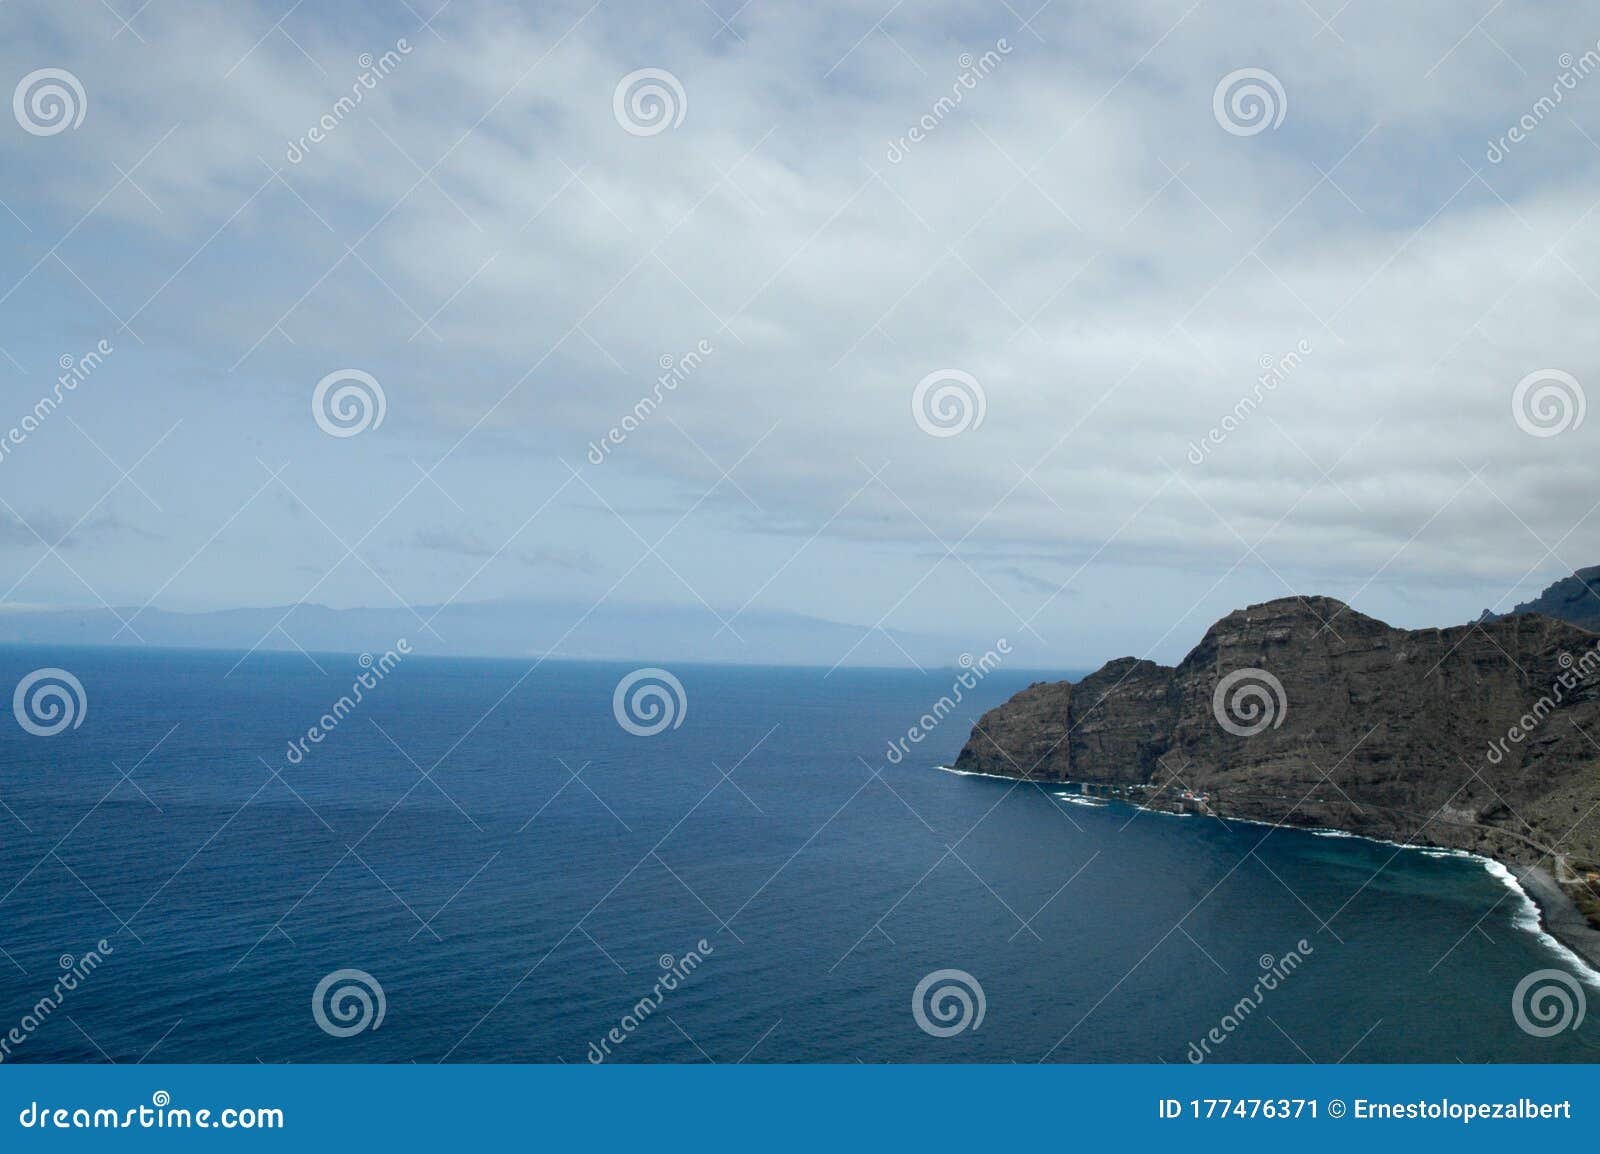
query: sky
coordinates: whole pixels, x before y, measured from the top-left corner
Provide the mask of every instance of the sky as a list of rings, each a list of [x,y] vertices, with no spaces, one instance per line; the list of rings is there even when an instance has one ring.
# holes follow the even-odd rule
[[[303,604],[367,610],[515,600],[567,614],[626,606],[642,653],[661,650],[649,609],[673,621],[669,657],[723,654],[744,614],[788,615],[949,640],[949,658],[1008,639],[1023,662],[1076,669],[1125,653],[1176,661],[1228,610],[1288,594],[1327,594],[1399,626],[1449,625],[1510,605],[1600,556],[1600,415],[1585,416],[1600,344],[1600,24],[1575,7],[1521,3],[1143,3],[659,3],[227,3],[11,1],[0,6],[0,77],[14,98],[0,133],[0,597],[9,613],[52,608],[187,612]],[[704,650],[682,629],[685,613],[704,618]]]

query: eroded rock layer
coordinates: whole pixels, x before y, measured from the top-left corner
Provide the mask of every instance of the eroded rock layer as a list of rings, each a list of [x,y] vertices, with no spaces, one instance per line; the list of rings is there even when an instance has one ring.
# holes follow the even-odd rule
[[[1509,861],[1543,864],[1565,882],[1581,884],[1600,858],[1600,634],[1546,616],[1519,615],[1446,629],[1396,630],[1330,598],[1285,598],[1234,612],[1214,625],[1177,668],[1122,657],[1077,683],[1037,683],[979,719],[956,765],[959,770],[1089,784],[1159,808],[1188,808],[1279,823],[1342,829],[1367,836],[1471,850]]]

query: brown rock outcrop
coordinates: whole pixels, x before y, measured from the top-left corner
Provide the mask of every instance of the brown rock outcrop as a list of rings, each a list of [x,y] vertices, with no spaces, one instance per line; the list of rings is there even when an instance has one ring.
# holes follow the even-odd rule
[[[1204,807],[1218,814],[1287,824],[1337,828],[1371,837],[1465,849],[1516,862],[1570,865],[1582,872],[1600,862],[1600,634],[1540,615],[1515,616],[1446,629],[1406,630],[1390,627],[1331,598],[1280,599],[1235,612],[1215,623],[1177,668],[1122,658],[1077,683],[1038,683],[981,717],[956,764],[962,770],[1106,786],[1156,808]]]

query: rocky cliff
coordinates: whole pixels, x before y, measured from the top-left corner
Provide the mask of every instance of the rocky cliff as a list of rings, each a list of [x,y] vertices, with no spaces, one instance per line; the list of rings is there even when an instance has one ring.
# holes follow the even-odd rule
[[[1535,599],[1519,604],[1505,616],[1540,614],[1569,622],[1590,630],[1600,632],[1600,565],[1578,570],[1572,575],[1550,585]],[[1485,610],[1483,620],[1496,619],[1497,615]]]
[[[1464,849],[1553,871],[1592,915],[1600,906],[1581,883],[1590,874],[1600,890],[1600,634],[1540,615],[1513,616],[1451,628],[1409,631],[1393,628],[1329,598],[1281,599],[1241,610],[1217,622],[1176,668],[1123,657],[1077,683],[1037,683],[981,718],[957,761],[957,769],[1007,776],[1078,782],[1157,808],[1190,809],[1284,824],[1337,828],[1378,838]]]

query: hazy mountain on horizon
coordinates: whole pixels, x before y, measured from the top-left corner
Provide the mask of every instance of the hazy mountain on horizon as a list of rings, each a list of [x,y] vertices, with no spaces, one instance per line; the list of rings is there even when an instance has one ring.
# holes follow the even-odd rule
[[[974,647],[951,638],[837,622],[789,612],[753,611],[732,618],[729,610],[721,610],[726,629],[709,608],[697,607],[491,601],[434,606],[337,609],[315,604],[193,612],[132,608],[52,609],[0,606],[0,644],[58,644],[341,652],[384,651],[405,637],[417,653],[444,656],[531,657],[546,655],[573,659],[650,660],[744,664],[949,667]],[[977,653],[995,644],[990,638],[978,645]]]
[[[968,639],[871,627],[784,611],[719,612],[732,628],[724,628],[711,608],[501,600],[434,606],[338,609],[316,604],[187,612],[127,607],[63,609],[0,605],[0,644],[65,644],[355,653],[388,650],[403,636],[418,653],[445,656],[521,657],[552,656],[570,659],[876,667],[947,667],[994,648],[1000,638]],[[1501,615],[1485,610],[1479,621],[1538,613],[1600,633],[1600,566],[1590,566],[1552,583],[1538,596]],[[1054,661],[1013,637],[1008,663],[1018,668],[1065,668],[1076,663]]]

